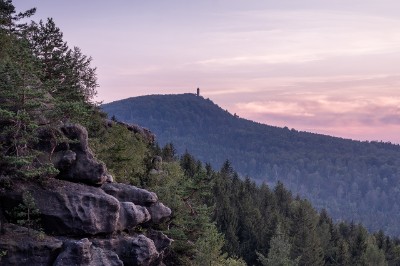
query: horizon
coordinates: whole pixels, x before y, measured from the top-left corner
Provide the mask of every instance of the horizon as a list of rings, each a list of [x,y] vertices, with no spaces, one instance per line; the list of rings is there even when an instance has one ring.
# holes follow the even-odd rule
[[[96,66],[99,84],[97,101],[110,102],[119,99],[151,94],[183,93],[200,87],[202,96],[211,99],[222,108],[250,120],[269,125],[293,128],[297,130],[352,139],[400,143],[400,75],[396,72],[400,67],[400,19],[396,11],[400,7],[400,3],[393,0],[385,0],[378,2],[371,0],[354,0],[350,3],[344,0],[334,0],[327,3],[314,0],[305,0],[300,3],[285,0],[280,2],[256,0],[250,3],[240,0],[201,1],[189,4],[179,0],[147,2],[121,0],[116,3],[97,1],[95,7],[92,3],[73,0],[64,3],[47,0],[18,1],[13,1],[18,12],[37,6],[37,13],[31,19],[37,21],[51,16],[64,34],[64,40],[71,46],[81,47],[83,53],[93,57],[93,66]]]
[[[353,139],[346,137],[331,135],[318,132],[314,132],[310,131],[300,130],[296,128],[291,128],[288,126],[278,126],[256,121],[251,119],[239,116],[235,113],[233,113],[229,110],[225,109],[213,101],[213,99],[204,97],[201,94],[201,90],[200,93],[199,97],[201,97],[206,100],[210,100],[213,104],[215,104],[223,110],[227,111],[230,115],[237,115],[238,118],[246,120],[268,126],[276,127],[281,128],[287,128],[290,130],[295,130],[299,132],[309,133],[312,134],[321,135],[329,137],[345,139],[354,141],[365,142],[381,142],[398,146],[400,145],[400,143],[390,142],[391,141],[373,140],[364,139],[366,140]],[[115,102],[127,100],[134,98],[150,96],[172,96],[183,95],[187,94],[195,96],[197,95],[196,92],[183,92],[182,93],[178,93],[156,94],[151,94],[143,95],[128,97],[127,98],[114,100],[110,102],[105,103],[101,103],[101,105],[111,104]]]

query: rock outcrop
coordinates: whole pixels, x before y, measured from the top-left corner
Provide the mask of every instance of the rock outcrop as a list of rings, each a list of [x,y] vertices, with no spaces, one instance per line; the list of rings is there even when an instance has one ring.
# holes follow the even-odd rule
[[[107,266],[128,265],[162,265],[163,253],[173,241],[160,232],[152,230],[151,226],[170,218],[171,210],[159,201],[155,193],[126,184],[113,183],[104,164],[97,161],[89,148],[86,129],[78,125],[68,124],[55,129],[42,129],[38,148],[44,152],[43,161],[51,161],[60,172],[57,176],[37,182],[22,179],[2,177],[0,185],[0,228],[5,227],[0,234],[0,265],[52,265],[56,266],[71,265],[103,265]],[[22,203],[26,192],[30,193],[40,214],[42,228],[44,233],[11,224],[13,210]],[[140,225],[147,233],[136,233],[135,228]]]
[[[102,163],[96,160],[93,153],[88,146],[88,134],[85,128],[76,124],[64,124],[58,128],[42,128],[39,133],[40,143],[39,141],[38,149],[44,152],[43,160],[49,159],[59,171],[57,178],[74,182],[85,183],[91,185],[100,185],[106,182],[112,182],[112,177],[107,171],[106,166]]]
[[[134,236],[129,236],[107,239],[97,239],[93,241],[95,245],[102,248],[106,250],[113,250],[119,257],[123,261],[124,265],[159,265],[162,261],[164,249],[160,249],[156,246],[155,242],[151,239],[142,234]],[[166,242],[171,243],[171,240],[164,235],[163,236]]]
[[[20,266],[47,265],[51,265],[62,250],[63,242],[56,238],[49,236],[41,236],[37,233],[29,232],[27,228],[11,224],[4,224],[4,233],[0,234],[0,265],[16,265]]]
[[[93,243],[86,238],[76,241],[72,241],[65,244],[65,248],[58,256],[53,266],[68,266],[72,265],[77,266],[96,266],[100,265],[107,266],[120,266],[124,265],[122,261],[119,258],[117,254],[112,251],[103,249],[93,246]]]
[[[108,127],[112,127],[113,125],[118,124],[123,126],[127,128],[131,132],[139,134],[145,141],[151,144],[153,144],[155,141],[155,135],[148,129],[140,126],[136,124],[121,122],[122,121],[106,120],[106,124]]]

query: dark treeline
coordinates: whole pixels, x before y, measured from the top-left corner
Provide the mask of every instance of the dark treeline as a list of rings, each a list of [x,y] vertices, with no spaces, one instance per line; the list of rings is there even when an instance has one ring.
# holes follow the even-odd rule
[[[148,146],[148,152],[142,152],[143,161],[142,165],[143,171],[150,173],[140,177],[124,180],[155,191],[165,203],[173,209],[173,218],[164,225],[163,229],[175,239],[167,259],[169,265],[244,265],[242,259],[249,265],[400,265],[400,240],[385,235],[382,231],[370,234],[363,225],[343,222],[335,223],[325,210],[318,212],[307,200],[295,197],[279,182],[272,188],[265,184],[259,185],[247,178],[242,181],[227,160],[219,171],[214,171],[209,164],[204,165],[187,152],[179,158],[173,145],[168,143],[165,147]],[[162,156],[161,171],[152,172],[146,158]],[[111,163],[118,169],[119,161],[115,160]]]
[[[179,95],[154,95],[131,98],[107,104],[101,107],[108,113],[123,121],[137,123],[150,129],[156,134],[161,145],[171,142],[175,143],[179,154],[187,150],[203,162],[209,162],[215,168],[223,164],[227,158],[241,176],[251,176],[259,185],[263,182],[273,185],[279,180],[295,195],[300,195],[310,200],[318,210],[326,209],[335,220],[341,220],[361,222],[371,231],[383,230],[390,235],[400,236],[399,222],[400,217],[400,146],[381,142],[363,142],[297,131],[293,129],[275,127],[261,124],[240,118],[225,111],[209,100],[192,94],[183,94]]]
[[[95,69],[90,66],[90,57],[84,56],[78,48],[69,48],[52,19],[26,24],[20,22],[34,14],[34,9],[17,14],[11,1],[0,0],[0,176],[12,181],[19,178],[42,182],[57,175],[57,171],[52,165],[37,149],[39,132],[43,127],[56,129],[60,123],[82,123],[88,130],[91,147],[99,158],[104,162],[117,181],[133,184],[156,192],[160,200],[172,209],[172,218],[157,227],[175,240],[165,256],[166,265],[301,265],[400,265],[400,248],[398,240],[387,236],[381,231],[371,235],[362,225],[345,223],[334,223],[326,211],[317,212],[307,200],[296,198],[279,182],[273,189],[265,184],[258,186],[248,178],[242,181],[227,160],[219,171],[214,171],[210,164],[205,165],[188,153],[178,156],[172,143],[161,148],[147,141],[138,133],[131,132],[123,125],[116,123],[112,126],[104,122],[104,116],[92,101],[97,88]],[[140,233],[150,229],[145,226],[132,229]],[[2,182],[0,186],[8,186]]]

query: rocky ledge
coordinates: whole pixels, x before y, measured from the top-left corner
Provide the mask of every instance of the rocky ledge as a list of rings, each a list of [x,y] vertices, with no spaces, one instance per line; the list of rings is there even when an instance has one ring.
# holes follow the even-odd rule
[[[106,265],[162,265],[163,254],[166,248],[170,246],[172,240],[162,233],[151,229],[152,225],[159,224],[170,217],[172,211],[159,201],[155,193],[126,184],[115,183],[107,171],[105,165],[97,161],[89,148],[86,129],[78,125],[68,124],[56,129],[45,129],[41,131],[38,149],[44,153],[43,158],[48,158],[60,172],[55,178],[49,178],[36,182],[9,177],[0,177],[0,265],[7,265]],[[37,232],[33,229],[12,224],[12,213],[22,202],[26,191],[31,195],[40,214],[41,226],[44,232]],[[138,230],[139,226],[145,230]]]

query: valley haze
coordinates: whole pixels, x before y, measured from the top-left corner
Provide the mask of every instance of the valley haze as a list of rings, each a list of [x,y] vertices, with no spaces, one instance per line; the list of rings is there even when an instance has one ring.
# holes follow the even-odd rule
[[[144,2],[140,1],[97,1],[95,6],[92,1],[35,1],[15,0],[15,5],[22,11],[36,5],[38,12],[32,19],[53,17],[71,46],[78,45],[85,54],[91,55],[98,70],[99,87],[97,100],[105,103],[132,96],[193,92],[200,86],[202,96],[211,99],[223,108],[248,119],[272,125],[360,140],[373,140],[396,143],[400,143],[400,76],[398,72],[400,65],[399,1],[390,0],[377,1],[373,0],[291,1],[250,1],[231,0],[186,2],[177,0]]]

